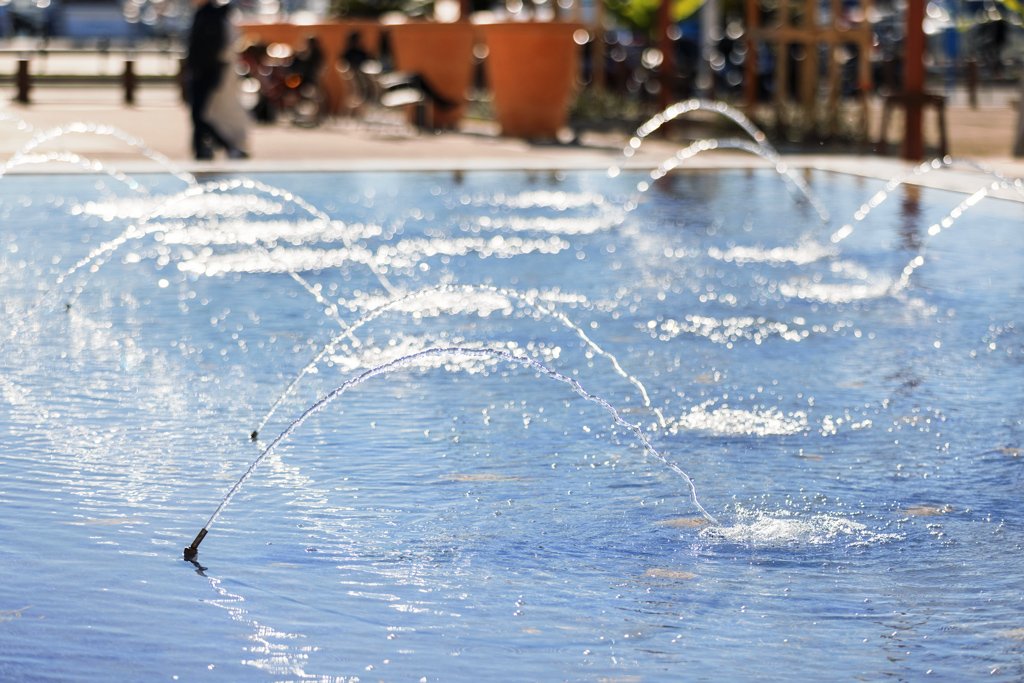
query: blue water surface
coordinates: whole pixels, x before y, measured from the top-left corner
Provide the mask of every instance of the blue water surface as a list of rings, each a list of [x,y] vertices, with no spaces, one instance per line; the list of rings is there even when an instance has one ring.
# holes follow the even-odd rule
[[[1024,204],[988,198],[941,225],[964,195],[903,185],[859,222],[853,216],[884,182],[812,171],[805,178],[833,218],[828,224],[772,170],[678,172],[638,194],[642,173],[290,174],[199,178],[201,192],[168,175],[141,176],[142,192],[107,176],[7,176],[0,181],[0,393],[0,680],[383,681],[1020,680],[1024,675],[1022,436],[1024,432]],[[194,564],[181,554],[247,468],[300,415],[346,381],[390,361],[400,364],[345,391],[274,447],[210,527]],[[488,358],[452,354],[399,361],[430,348],[491,349]],[[685,480],[666,461],[686,471],[715,524],[700,515]],[[854,232],[836,243],[829,237],[851,220]],[[903,268],[921,257],[904,287]]]

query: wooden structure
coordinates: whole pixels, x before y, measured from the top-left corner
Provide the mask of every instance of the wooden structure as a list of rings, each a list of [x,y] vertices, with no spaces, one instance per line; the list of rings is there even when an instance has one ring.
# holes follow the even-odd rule
[[[878,152],[883,155],[889,153],[888,136],[892,111],[900,107],[904,112],[903,141],[900,150],[901,157],[907,160],[920,161],[924,156],[924,148],[922,128],[922,116],[925,108],[932,108],[936,114],[939,138],[937,154],[942,158],[949,153],[948,133],[945,112],[945,98],[941,95],[920,93],[891,94],[884,96],[879,137],[877,148]],[[916,111],[917,119],[913,119]]]
[[[789,112],[795,103],[806,126],[813,131],[817,129],[819,108],[824,98],[825,118],[829,134],[837,132],[842,78],[841,69],[851,47],[858,54],[856,89],[862,112],[860,137],[867,139],[869,121],[867,95],[872,89],[872,78],[869,58],[873,40],[873,32],[868,17],[871,0],[861,0],[852,8],[841,0],[830,0],[827,10],[822,12],[822,0],[776,0],[769,10],[763,0],[745,0],[746,19],[745,102],[748,111],[753,111],[757,101],[760,60],[766,49],[774,56],[774,91],[772,95],[777,125],[784,130],[789,126]],[[794,49],[800,59],[790,60]],[[796,100],[789,95],[796,85]]]
[[[922,109],[929,99],[925,92],[925,83],[926,77],[923,58],[925,47],[925,37],[923,26],[925,11],[924,0],[910,0],[907,4],[905,45],[904,46],[904,98],[899,104],[905,109],[904,141],[900,156],[908,160],[921,160],[924,155],[922,124]],[[944,100],[940,96],[937,108],[940,119],[940,133],[942,137],[942,156],[946,154],[946,135],[944,115]],[[887,132],[883,128],[882,137]]]
[[[138,88],[144,83],[182,83],[181,62],[184,54],[177,50],[109,49],[104,51],[73,48],[48,48],[38,47],[29,49],[0,47],[0,59],[15,58],[13,75],[0,74],[0,83],[9,80],[15,87],[14,101],[26,105],[31,103],[31,91],[36,85],[81,86],[119,85],[123,89],[125,105],[134,105]],[[161,73],[139,73],[135,67],[139,59],[154,56],[166,59],[167,63],[176,65],[173,73],[168,71]],[[90,66],[96,63],[102,57],[102,68],[90,71]],[[124,67],[119,71],[108,67],[119,63]],[[66,72],[60,70],[69,66],[73,67]]]

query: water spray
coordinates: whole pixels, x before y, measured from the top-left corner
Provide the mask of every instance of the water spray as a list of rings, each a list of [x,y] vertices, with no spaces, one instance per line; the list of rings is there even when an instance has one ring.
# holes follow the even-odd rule
[[[855,212],[852,220],[844,225],[831,236],[832,243],[836,244],[852,234],[855,226],[866,218],[871,211],[890,197],[895,189],[907,182],[915,182],[916,178],[935,170],[960,166],[964,166],[992,177],[994,182],[979,189],[979,192],[987,192],[1001,189],[1013,189],[1020,198],[1024,200],[1024,183],[1020,179],[1010,180],[989,167],[967,159],[955,158],[947,155],[916,166],[912,171],[899,173],[891,178],[885,186]]]
[[[238,188],[255,189],[272,197],[279,197],[298,206],[326,225],[330,223],[329,217],[307,201],[292,193],[255,180],[244,178],[227,181],[216,181],[201,185],[192,185],[181,192],[161,202],[157,208],[141,216],[137,224],[130,225],[119,236],[100,245],[58,276],[54,283],[16,320],[7,336],[0,340],[0,351],[19,334],[21,329],[42,305],[68,278],[87,265],[98,264],[130,240],[144,237],[164,229],[164,225],[150,222],[165,214],[169,209],[196,197],[215,192],[226,192]],[[7,167],[19,164],[58,160],[79,164],[88,170],[105,173],[125,183],[130,188],[142,192],[145,188],[123,174],[77,155],[66,153],[55,153],[40,159],[34,157],[18,156],[7,162]],[[384,289],[393,295],[396,291],[372,259],[366,264],[376,276]],[[330,306],[309,283],[292,271],[291,276],[301,285],[316,296],[321,303]],[[352,248],[351,239],[342,237],[346,247]],[[269,254],[263,244],[256,244],[257,248]],[[4,177],[4,166],[0,166],[0,178]],[[333,314],[329,307],[327,315]],[[335,314],[334,319],[340,321]]]
[[[90,134],[96,136],[106,136],[115,138],[138,150],[142,155],[158,163],[169,173],[191,187],[197,187],[198,183],[194,175],[182,170],[164,155],[151,149],[144,141],[114,126],[92,123],[76,122],[44,132],[28,127],[33,134],[32,139],[16,151],[0,169],[0,177],[14,166],[25,161],[39,145],[72,134]],[[97,170],[102,170],[97,163]]]
[[[799,190],[807,201],[815,209],[824,225],[830,222],[829,212],[807,185],[783,160],[776,148],[769,142],[765,133],[760,129],[742,112],[724,102],[693,98],[678,102],[655,115],[639,127],[623,150],[623,156],[627,159],[633,156],[647,137],[669,122],[684,114],[695,111],[715,112],[731,120],[750,136],[753,142],[746,142],[733,138],[726,140],[700,140],[679,151],[676,156],[666,161],[651,173],[651,181],[658,180],[684,160],[700,152],[721,147],[742,150],[759,156],[773,165],[775,169],[786,181]],[[611,177],[616,177],[621,171],[620,166],[612,166],[608,172]],[[636,188],[644,193],[649,187],[649,183],[643,182]]]
[[[345,382],[308,408],[263,450],[229,491],[190,545],[183,549],[184,560],[191,561],[197,557],[198,547],[222,511],[265,458],[271,453],[313,414],[318,412],[349,389],[377,375],[384,374],[415,363],[426,358],[445,357],[490,358],[529,367],[550,378],[568,384],[579,396],[604,408],[612,417],[613,422],[630,430],[648,452],[683,478],[688,488],[691,501],[707,521],[717,526],[720,522],[699,503],[695,486],[687,473],[654,448],[639,425],[624,420],[616,409],[605,400],[588,392],[575,380],[550,369],[534,359],[490,348],[436,347],[423,350],[375,367]]]
[[[617,374],[632,384],[640,393],[645,407],[650,409],[657,415],[659,426],[664,429],[668,424],[661,410],[652,404],[648,391],[640,380],[623,369],[615,356],[594,342],[579,325],[574,324],[564,313],[543,304],[538,297],[512,289],[481,284],[471,285],[444,284],[413,291],[391,299],[384,304],[365,313],[362,317],[346,327],[323,346],[318,353],[289,384],[274,402],[250,435],[253,442],[257,439],[260,432],[287,397],[291,395],[304,377],[313,371],[322,359],[334,351],[334,347],[347,337],[356,347],[360,344],[353,332],[387,312],[395,310],[408,301],[437,294],[488,293],[500,296],[507,300],[515,300],[525,306],[532,308],[539,315],[552,318],[571,331],[595,353],[608,359]]]

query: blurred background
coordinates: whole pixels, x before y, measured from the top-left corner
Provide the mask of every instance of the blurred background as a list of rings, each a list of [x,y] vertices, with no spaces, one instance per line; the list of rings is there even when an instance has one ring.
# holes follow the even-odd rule
[[[575,130],[632,126],[681,98],[701,97],[734,103],[782,142],[838,145],[885,152],[890,117],[899,131],[904,119],[926,117],[934,147],[944,153],[945,106],[1016,108],[1019,104],[1024,40],[1021,4],[1013,0],[508,0],[234,0],[245,49],[258,43],[265,68],[287,66],[303,49],[309,33],[288,40],[259,27],[345,25],[340,31],[416,23],[552,23],[573,24],[573,79],[567,115]],[[13,85],[22,67],[26,101],[28,84],[97,75],[124,81],[130,103],[132,89],[144,82],[181,82],[181,59],[193,9],[190,0],[0,0],[0,73]],[[494,118],[489,38],[474,38],[468,88],[454,95],[461,105],[457,117],[437,120],[456,126],[465,120]],[[326,115],[351,115],[363,112],[340,87],[326,83],[314,126]],[[366,49],[378,67],[391,58],[381,31],[372,29]],[[338,79],[339,46],[333,43],[323,57],[325,79]],[[240,69],[247,74],[254,66],[240,61]],[[454,59],[437,54],[434,61]],[[130,66],[120,59],[130,54]]]

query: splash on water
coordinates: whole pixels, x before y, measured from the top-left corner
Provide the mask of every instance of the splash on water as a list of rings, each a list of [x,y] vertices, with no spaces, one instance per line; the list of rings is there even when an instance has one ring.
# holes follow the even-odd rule
[[[731,346],[738,341],[745,340],[760,344],[773,336],[789,342],[799,342],[809,337],[811,332],[806,326],[803,318],[794,319],[791,323],[770,320],[763,316],[747,316],[719,319],[714,317],[692,314],[686,316],[683,320],[667,319],[660,322],[652,320],[645,325],[651,335],[662,341],[669,341],[681,335],[686,334],[707,339],[715,343]]]
[[[175,231],[181,243],[218,243],[216,236],[237,235],[240,241],[249,238],[252,242],[264,235],[275,240],[275,228],[281,231],[279,237],[287,239],[294,233],[299,237],[310,232],[313,226],[322,225],[319,220],[282,222],[275,225],[268,221],[231,221],[247,214],[266,216],[280,215],[285,212],[286,204],[279,199],[257,194],[233,194],[219,191],[219,184],[206,186],[197,192],[186,192],[168,197],[150,198],[121,197],[104,201],[87,201],[71,208],[72,215],[96,216],[104,220],[137,220],[152,224],[166,223],[168,228]],[[202,221],[216,219],[221,224],[221,230],[207,226]]]
[[[824,281],[824,273],[818,273],[791,279],[778,285],[779,292],[787,298],[798,299],[831,304],[842,304],[884,298],[893,294],[894,278],[887,275],[873,273],[865,266],[855,261],[847,260],[834,260],[829,263],[829,272],[840,280],[836,282]]]
[[[179,264],[179,269],[184,272],[213,276],[221,276],[233,273],[286,273],[335,269],[353,263],[362,264],[376,268],[379,263],[392,270],[409,271],[432,257],[463,257],[473,255],[479,258],[511,258],[531,254],[555,255],[569,249],[572,244],[558,237],[536,239],[499,236],[489,238],[477,237],[445,238],[411,238],[373,251],[357,245],[334,249],[294,248],[278,247],[265,254],[239,252],[228,254],[200,252],[184,259]]]
[[[573,192],[542,190],[525,191],[514,194],[507,194],[499,190],[492,195],[474,197],[473,203],[477,205],[487,205],[513,209],[549,208],[563,211],[574,208],[597,207],[606,207],[607,201],[604,195],[596,192]]]
[[[827,258],[835,256],[837,251],[815,242],[805,241],[795,245],[770,248],[755,246],[734,246],[724,250],[717,247],[710,247],[707,251],[708,256],[714,259],[741,265],[751,263],[764,263],[770,265],[780,265],[784,264],[805,265]]]
[[[904,536],[898,533],[881,533],[839,514],[798,515],[787,511],[769,512],[742,509],[737,511],[737,521],[729,525],[702,528],[699,535],[703,540],[736,543],[754,546],[815,546],[841,544],[847,547],[864,547],[902,540]]]
[[[714,402],[710,401],[693,407],[687,412],[676,418],[669,420],[669,429],[671,434],[698,431],[716,435],[778,436],[805,433],[809,428],[807,414],[801,411],[786,414],[775,408],[767,408],[739,409],[726,406],[712,407]]]
[[[503,360],[496,356],[462,357],[454,359],[440,355],[417,355],[442,343],[473,351],[509,352],[519,357],[528,357],[544,363],[553,363],[561,356],[562,348],[532,341],[522,345],[512,342],[500,342],[488,343],[469,340],[459,336],[445,335],[443,339],[417,336],[400,335],[390,338],[388,344],[379,347],[361,346],[358,351],[328,355],[327,360],[340,372],[352,372],[385,364],[398,363],[403,359],[416,357],[414,361],[402,363],[403,367],[423,371],[434,369],[444,369],[450,372],[456,371],[469,375],[479,374],[497,366]]]
[[[528,217],[519,216],[497,217],[482,216],[476,219],[480,228],[487,230],[499,230],[515,232],[544,232],[572,236],[588,235],[608,231],[622,222],[624,212],[609,209],[594,217],[548,217],[544,216]]]
[[[815,282],[813,278],[806,277],[789,282],[779,284],[779,291],[788,298],[799,299],[830,304],[842,304],[882,298],[887,296],[891,293],[894,280],[890,278],[879,278],[869,282],[855,284],[843,283],[831,283]]]

